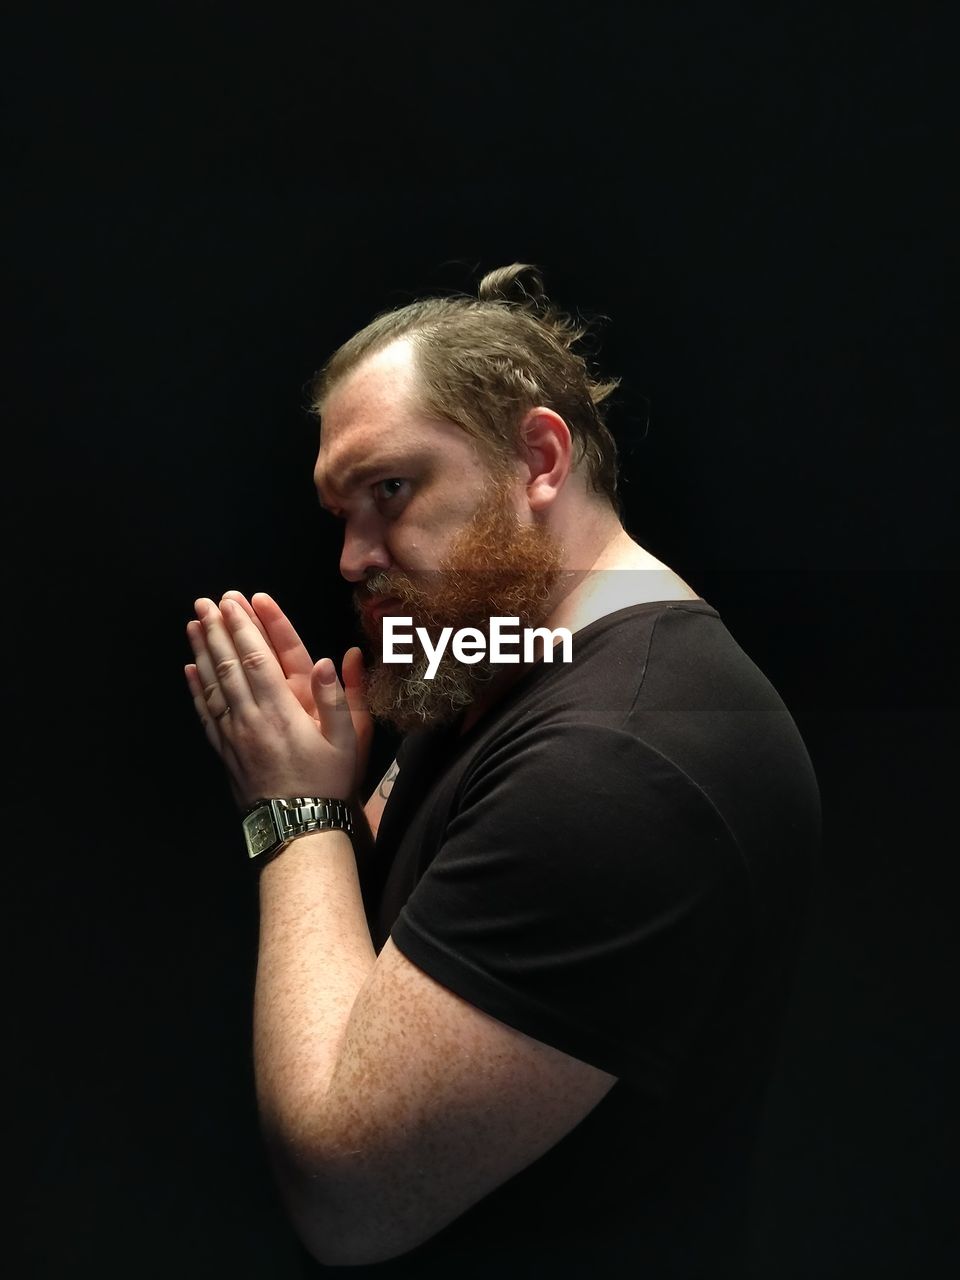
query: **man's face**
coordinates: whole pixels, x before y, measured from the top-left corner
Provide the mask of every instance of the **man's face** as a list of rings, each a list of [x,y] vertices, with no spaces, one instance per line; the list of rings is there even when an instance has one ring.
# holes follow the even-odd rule
[[[356,585],[355,602],[376,656],[367,691],[371,712],[404,730],[449,721],[473,701],[494,672],[486,661],[473,665],[458,664],[448,648],[432,681],[423,678],[428,659],[415,644],[413,665],[384,664],[381,658],[383,613],[412,617],[413,627],[424,626],[435,642],[443,626],[486,628],[491,616],[518,616],[523,627],[544,621],[561,562],[560,548],[524,507],[521,471],[493,470],[467,434],[454,424],[429,418],[417,407],[415,370],[410,345],[402,340],[369,359],[333,389],[322,408],[322,440],[314,478],[323,503],[346,520],[340,572]]]

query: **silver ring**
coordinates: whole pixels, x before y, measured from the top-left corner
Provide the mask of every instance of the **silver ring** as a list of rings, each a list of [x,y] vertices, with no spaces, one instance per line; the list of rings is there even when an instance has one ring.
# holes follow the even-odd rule
[[[219,721],[231,711],[231,707],[228,705],[218,714],[214,716],[215,720]]]

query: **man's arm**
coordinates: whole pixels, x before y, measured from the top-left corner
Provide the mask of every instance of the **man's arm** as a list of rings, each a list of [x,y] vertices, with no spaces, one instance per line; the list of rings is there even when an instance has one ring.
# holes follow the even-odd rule
[[[401,1254],[429,1237],[554,1145],[600,1101],[615,1079],[484,1014],[415,967],[389,940],[378,959],[367,932],[350,840],[341,832],[302,836],[263,870],[261,882],[261,931],[255,1007],[255,1044],[257,1089],[265,1135],[288,1209],[307,1248],[322,1262],[336,1264],[371,1262]]]
[[[264,1130],[291,1213],[307,1246],[321,1261],[354,1263],[391,1257],[416,1246],[548,1149],[593,1109],[615,1078],[491,1019],[423,973],[388,942],[378,958],[366,925],[353,844],[337,830],[301,836],[261,871],[261,924],[254,1025],[256,1079]],[[296,695],[274,651],[239,602],[200,599],[187,631],[196,661],[184,670],[201,724],[229,771],[242,804],[266,795],[350,796],[356,776],[356,732],[352,710],[330,659],[320,659],[308,677],[317,719]]]

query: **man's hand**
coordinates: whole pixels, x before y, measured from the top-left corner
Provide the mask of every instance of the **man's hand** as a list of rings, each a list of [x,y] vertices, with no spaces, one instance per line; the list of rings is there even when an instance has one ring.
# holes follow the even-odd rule
[[[298,695],[264,630],[236,600],[224,598],[219,609],[209,598],[196,601],[197,618],[186,627],[196,662],[184,667],[188,685],[206,734],[228,769],[236,799],[244,806],[266,796],[316,795],[350,800],[354,794],[357,762],[357,739],[350,708],[332,661],[325,657],[305,671],[298,653],[292,668]],[[315,714],[303,707],[308,690]],[[279,631],[282,644],[290,638]],[[291,626],[288,632],[300,643]]]
[[[267,641],[285,675],[289,687],[305,710],[316,720],[319,716],[311,685],[314,662],[296,630],[276,602],[266,593],[255,593],[249,602],[239,591],[227,591],[220,602],[231,600],[242,607]],[[345,653],[342,663],[342,681],[357,740],[355,791],[358,795],[364,781],[373,735],[373,721],[367,709],[364,689],[365,673],[361,650],[355,645]]]

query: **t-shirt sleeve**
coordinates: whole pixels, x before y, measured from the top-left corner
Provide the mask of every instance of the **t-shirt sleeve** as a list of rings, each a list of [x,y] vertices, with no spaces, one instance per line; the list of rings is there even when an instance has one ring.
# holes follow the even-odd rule
[[[532,1037],[614,1074],[663,1093],[717,1009],[717,993],[737,963],[751,925],[746,868],[728,828],[700,788],[671,762],[629,733],[605,727],[553,724],[524,732],[476,760],[466,774],[442,844],[393,925],[393,942],[416,966],[483,1011]]]

